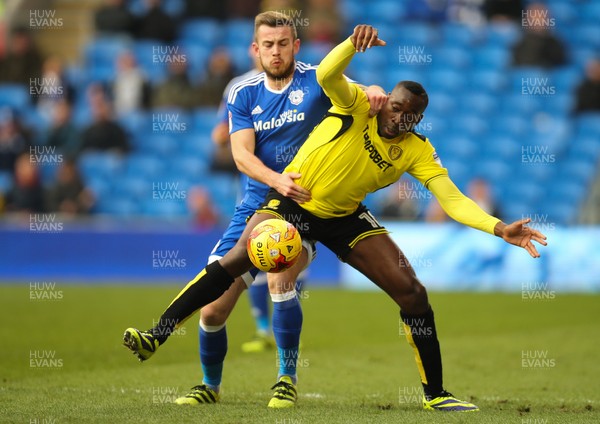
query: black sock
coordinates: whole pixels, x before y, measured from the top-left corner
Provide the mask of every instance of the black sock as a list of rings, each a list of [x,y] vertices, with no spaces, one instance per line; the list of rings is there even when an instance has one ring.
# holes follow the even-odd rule
[[[171,334],[177,325],[181,323],[194,313],[201,308],[217,299],[230,287],[234,280],[219,263],[220,262],[216,261],[208,265],[182,290],[172,302],[161,316],[159,321],[150,331],[162,345]]]
[[[436,331],[433,310],[430,308],[424,315],[411,315],[401,312],[406,337],[409,343],[413,348],[415,353],[415,357],[423,386],[425,396],[429,398],[436,397],[443,391],[442,368],[441,353]]]

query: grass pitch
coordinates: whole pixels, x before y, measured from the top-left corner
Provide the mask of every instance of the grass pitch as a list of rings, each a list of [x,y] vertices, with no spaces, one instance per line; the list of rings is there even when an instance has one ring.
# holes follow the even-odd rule
[[[299,373],[299,403],[293,410],[275,411],[266,408],[277,371],[274,353],[242,354],[239,345],[253,334],[247,299],[242,299],[228,322],[229,352],[225,365],[221,404],[182,408],[171,402],[201,380],[197,348],[197,317],[190,319],[151,360],[141,364],[121,344],[121,336],[126,326],[150,327],[180,286],[86,286],[64,285],[30,287],[29,283],[0,286],[1,341],[0,422],[29,423],[263,423],[280,424],[349,423],[600,423],[600,365],[597,352],[600,319],[599,296],[557,294],[548,299],[522,299],[519,294],[429,294],[437,320],[444,362],[445,385],[452,393],[480,405],[481,413],[451,414],[423,411],[420,407],[419,379],[412,352],[401,332],[397,308],[383,293],[309,289],[303,296],[304,326]]]

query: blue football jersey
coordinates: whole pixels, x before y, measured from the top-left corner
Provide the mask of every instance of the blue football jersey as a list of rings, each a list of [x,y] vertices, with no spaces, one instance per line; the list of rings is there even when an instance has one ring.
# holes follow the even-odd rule
[[[280,173],[289,163],[314,127],[320,122],[332,104],[318,83],[316,77],[316,67],[300,62],[296,62],[296,67],[292,81],[282,90],[276,91],[266,87],[266,76],[263,72],[234,85],[229,92],[227,104],[230,134],[243,129],[255,129],[255,155],[268,167]],[[263,201],[270,187],[248,177],[242,201],[258,205]]]

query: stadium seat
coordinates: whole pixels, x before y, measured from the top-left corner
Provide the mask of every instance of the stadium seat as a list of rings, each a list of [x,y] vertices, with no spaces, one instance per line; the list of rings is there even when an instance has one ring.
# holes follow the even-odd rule
[[[508,80],[504,71],[500,70],[484,69],[473,69],[469,74],[469,85],[472,90],[487,92],[495,95],[505,90],[508,85]]]
[[[588,112],[579,114],[575,118],[575,127],[577,134],[585,136],[596,136],[596,138],[600,138],[600,112]]]
[[[600,22],[600,4],[595,1],[587,1],[578,6],[579,15],[579,19],[588,22],[597,26],[598,22]]]
[[[580,72],[577,68],[573,66],[565,66],[551,71],[550,76],[550,80],[556,88],[557,92],[565,94],[571,94],[584,75]]]
[[[406,8],[404,3],[392,0],[376,0],[371,2],[370,6],[362,9],[363,13],[360,15],[364,22],[374,23],[372,24],[375,28],[379,28],[378,24],[382,22],[389,25],[396,26],[403,22],[406,14]],[[382,39],[386,40],[386,39],[382,34]]]
[[[29,93],[29,87],[18,84],[4,84],[0,84],[0,108],[4,108],[7,107],[19,111],[23,111],[30,105],[31,97]]]
[[[499,106],[496,96],[481,92],[468,92],[462,97],[461,102],[462,104],[466,105],[468,109],[478,116],[482,117],[489,116],[494,113]]]
[[[484,38],[484,31],[466,25],[454,23],[448,23],[441,26],[441,39],[444,45],[461,48],[470,48],[480,43]]]
[[[143,140],[140,141],[138,147],[140,152],[147,153],[164,158],[166,159],[178,153],[179,147],[178,135],[175,133],[146,133]]]
[[[418,22],[409,22],[397,26],[394,31],[388,31],[389,35],[389,39],[387,39],[388,45],[417,46],[431,46],[439,41],[439,35],[436,29],[432,26],[426,23]]]
[[[141,209],[141,213],[148,216],[165,218],[169,219],[187,217],[189,214],[185,200],[178,200],[162,201],[151,199],[143,203]]]
[[[598,25],[600,18],[595,22],[576,26],[574,37],[574,41],[577,45],[581,45],[588,46],[596,48],[600,48],[600,29]]]
[[[168,64],[162,56],[160,52],[167,51],[163,42],[158,40],[137,40],[132,46],[132,51],[140,68],[142,69],[146,77],[154,84],[163,80],[166,76],[168,72]]]
[[[502,70],[507,68],[510,63],[510,52],[506,48],[498,47],[486,47],[477,49],[474,51],[473,64],[474,69],[481,70]]]
[[[254,35],[254,23],[252,19],[230,19],[225,22],[223,30],[226,47],[234,47],[243,48],[247,52],[249,47],[253,41]]]
[[[136,176],[131,176],[127,177],[122,177],[113,182],[111,197],[114,196],[131,199],[139,202],[152,196],[152,181]]]
[[[163,176],[166,167],[164,161],[159,157],[145,153],[133,153],[125,160],[124,171],[127,176],[136,176],[149,179],[161,178]]]
[[[325,44],[308,42],[303,44],[297,56],[298,60],[312,65],[318,65],[330,50],[330,46]],[[373,52],[377,51],[373,48]]]
[[[459,71],[450,69],[442,70],[434,70],[429,73],[429,79],[428,86],[430,90],[442,91],[452,95],[457,95],[463,91],[467,85],[468,82],[464,79],[464,74]]]
[[[460,47],[446,46],[430,49],[428,51],[426,46],[426,53],[431,54],[431,63],[427,65],[434,69],[443,69],[450,68],[458,70],[468,69],[472,62],[472,55],[465,49]]]
[[[209,132],[195,132],[188,134],[180,136],[180,150],[181,154],[191,157],[197,157],[202,159],[207,162],[211,160],[215,147]]]
[[[77,164],[80,172],[85,180],[97,178],[101,178],[111,180],[117,177],[123,169],[124,163],[123,155],[109,152],[101,152],[89,151],[81,154],[78,159]]]
[[[13,182],[13,178],[11,173],[7,171],[0,171],[0,195],[6,193],[12,186]]]
[[[486,46],[508,49],[520,38],[521,32],[521,27],[514,23],[506,21],[508,22],[490,22],[487,27],[486,38]]]
[[[489,128],[489,123],[485,118],[472,114],[470,115],[458,114],[451,118],[450,126],[455,134],[460,134],[465,137],[470,139],[475,140],[486,135]]]
[[[94,38],[84,47],[84,54],[86,67],[92,74],[95,70],[102,69],[104,73],[109,69],[114,69],[116,58],[122,53],[128,50],[132,45],[131,39],[127,37],[115,36],[104,36],[100,37]]]
[[[204,157],[200,155],[191,156],[187,155],[179,155],[181,156],[176,156],[170,159],[168,167],[168,173],[178,178],[184,178],[189,181],[196,183],[200,182],[210,174],[210,157]]]
[[[196,18],[185,21],[180,27],[179,36],[180,41],[186,44],[189,42],[211,49],[217,45],[223,38],[223,33],[221,25],[216,19],[204,18]]]
[[[102,214],[109,214],[118,217],[131,217],[140,214],[140,209],[135,201],[126,197],[121,197],[117,198],[112,196],[108,198],[99,199],[95,208],[96,212]]]

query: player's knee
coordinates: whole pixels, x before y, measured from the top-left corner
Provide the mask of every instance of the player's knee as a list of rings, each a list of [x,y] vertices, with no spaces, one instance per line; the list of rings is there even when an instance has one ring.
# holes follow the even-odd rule
[[[411,275],[407,275],[406,281],[403,285],[404,289],[397,300],[398,305],[400,306],[402,310],[411,311],[427,310],[428,298],[426,289],[417,278]]]
[[[201,317],[200,319],[203,324],[209,326],[219,326],[225,323],[229,313],[226,309],[221,306],[214,304],[209,304],[201,309]]]

